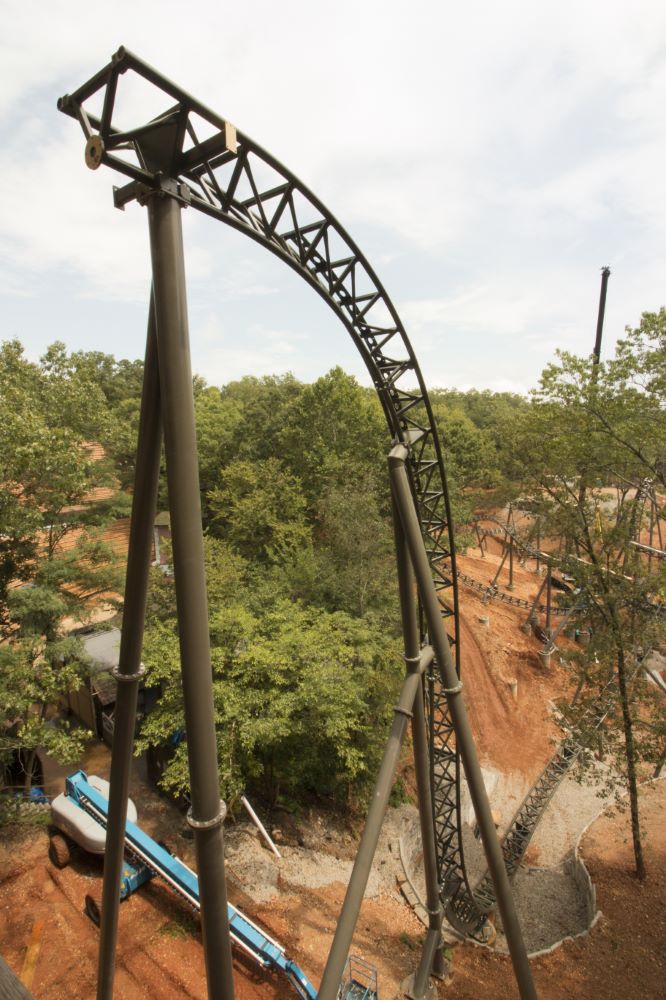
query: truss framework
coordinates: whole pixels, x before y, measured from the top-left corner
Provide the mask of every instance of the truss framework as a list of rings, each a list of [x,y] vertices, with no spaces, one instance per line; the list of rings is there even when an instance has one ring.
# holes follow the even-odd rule
[[[301,275],[333,309],[350,334],[367,367],[380,400],[392,439],[408,446],[410,480],[445,627],[460,671],[460,649],[457,641],[458,595],[452,524],[442,451],[423,377],[398,313],[367,259],[336,219],[306,186],[251,139],[122,47],[105,67],[80,88],[58,102],[59,110],[78,121],[86,139],[86,161],[89,167],[110,166],[129,179],[123,187],[114,189],[114,202],[120,209],[161,189],[191,207],[230,226],[264,246]],[[477,905],[466,875],[460,831],[460,759],[448,705],[436,670],[428,678],[428,714],[435,827],[442,901],[450,921],[462,932],[483,936],[486,905]],[[164,111],[147,123],[123,127],[115,121],[123,111],[118,97],[125,78],[154,88],[170,102]],[[428,641],[424,623],[421,642]]]

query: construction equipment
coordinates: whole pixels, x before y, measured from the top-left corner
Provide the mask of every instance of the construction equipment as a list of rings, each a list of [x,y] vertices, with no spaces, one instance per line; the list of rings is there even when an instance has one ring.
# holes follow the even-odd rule
[[[376,968],[361,958],[354,956],[350,956],[347,961],[343,978],[338,995],[339,1000],[376,1000],[378,993],[378,977]]]
[[[64,867],[69,858],[69,840],[94,853],[104,853],[108,812],[108,782],[79,770],[66,778],[66,790],[52,802],[52,820],[60,831],[51,838],[50,857],[58,867]],[[126,824],[124,844],[131,861],[125,862],[119,897],[124,900],[152,877],[161,877],[198,913],[200,909],[199,885],[196,873],[148,835],[136,823],[136,809],[130,799]],[[232,942],[264,969],[281,971],[303,1000],[316,1000],[317,991],[299,966],[285,956],[284,948],[233,906],[228,903],[228,918]],[[86,896],[86,913],[99,924],[99,907],[93,897]],[[62,850],[63,843],[68,856]]]

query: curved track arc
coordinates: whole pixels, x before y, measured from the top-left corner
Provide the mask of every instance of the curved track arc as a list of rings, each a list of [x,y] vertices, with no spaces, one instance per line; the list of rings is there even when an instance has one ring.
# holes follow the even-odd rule
[[[59,100],[59,109],[79,121],[87,140],[97,151],[93,168],[105,163],[132,180],[115,194],[117,208],[159,190],[240,231],[284,261],[307,281],[334,311],[351,336],[368,369],[383,409],[391,437],[408,445],[411,485],[442,613],[460,671],[460,649],[458,639],[458,590],[452,522],[442,450],[423,376],[399,315],[376,273],[351,237],[313,193],[266,151],[123,48],[108,65],[74,93]],[[466,874],[460,830],[460,761],[448,705],[438,675],[429,677],[429,712],[432,788],[442,898],[450,920],[464,933],[474,933],[485,923],[484,910],[474,899]],[[129,70],[163,91],[176,105],[151,122],[127,133],[112,126],[117,87]],[[90,98],[101,96],[104,104],[100,118],[83,106]],[[217,132],[200,141],[196,132],[201,118]]]

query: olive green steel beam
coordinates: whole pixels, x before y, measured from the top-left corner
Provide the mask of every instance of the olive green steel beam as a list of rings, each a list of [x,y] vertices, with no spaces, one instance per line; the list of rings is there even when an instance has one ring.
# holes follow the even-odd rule
[[[147,196],[157,333],[157,338],[171,528],[191,797],[191,808],[187,819],[193,829],[200,888],[202,925],[209,1000],[233,1000],[234,992],[225,877],[223,824],[226,808],[220,798],[202,527],[199,476],[187,310],[181,212],[178,201],[164,191]]]
[[[526,950],[513,899],[499,839],[495,827],[464,703],[461,696],[462,684],[457,675],[448,641],[441,617],[439,604],[412,494],[406,464],[409,453],[405,445],[397,445],[390,453],[389,466],[393,495],[402,523],[423,609],[428,623],[430,641],[434,650],[456,735],[489,869],[495,886],[496,896],[519,990],[522,1000],[535,1000],[536,994]]]
[[[371,868],[394,781],[402,744],[410,720],[415,699],[420,697],[422,675],[432,661],[433,653],[431,647],[425,647],[420,656],[413,660],[406,659],[407,669],[399,700],[394,710],[394,719],[382,759],[364,829],[318,993],[318,1000],[336,1000]]]
[[[408,994],[414,1000],[421,1000],[428,995],[431,974],[441,978],[445,973],[442,936],[442,907],[440,903],[429,753],[424,704],[424,675],[414,703],[412,733],[426,891],[426,901],[428,916],[428,934],[425,940],[419,965],[409,985]],[[418,662],[420,655],[420,637],[415,597],[414,576],[401,518],[394,500],[392,506],[403,638],[406,662]]]
[[[133,751],[138,686],[143,670],[141,658],[159,472],[161,437],[160,399],[154,302],[151,296],[136,458],[136,468],[126,575],[123,620],[118,668],[115,674],[118,681],[114,725],[104,868],[97,987],[97,1000],[111,1000],[113,992],[121,878],[124,855],[124,839],[132,755]]]

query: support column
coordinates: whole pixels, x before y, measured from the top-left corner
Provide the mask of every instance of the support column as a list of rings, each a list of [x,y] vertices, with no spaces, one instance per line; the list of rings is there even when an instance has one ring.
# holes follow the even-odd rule
[[[509,576],[508,591],[514,591],[514,543],[513,536],[509,535]]]
[[[430,640],[433,646],[456,735],[489,869],[493,882],[516,978],[522,1000],[537,1000],[531,971],[500,845],[493,819],[463,699],[461,698],[462,684],[458,678],[442,620],[439,602],[434,585],[406,469],[407,450],[404,445],[398,445],[390,452],[389,464],[392,484],[429,629]]]
[[[415,973],[403,986],[404,993],[415,1000],[420,1000],[430,995],[430,976],[444,977],[446,969],[443,953],[442,928],[443,913],[439,895],[439,889],[432,793],[434,777],[431,773],[424,706],[424,677],[414,701],[412,724],[413,744],[426,891],[426,902],[428,914],[428,932],[424,943],[420,963]],[[403,637],[406,662],[418,662],[420,655],[420,640],[417,620],[413,572],[400,516],[394,500],[393,505],[393,517]]]
[[[394,720],[382,759],[366,821],[343,904],[317,996],[319,1000],[334,1000],[337,996],[380,834],[394,780],[402,743],[410,720],[415,699],[420,697],[422,674],[432,661],[432,649],[428,646],[415,661],[407,660],[407,671],[398,703],[394,710]]]
[[[161,433],[159,377],[158,373],[154,301],[151,294],[136,460],[136,468],[126,575],[122,632],[119,659],[110,780],[109,804],[104,865],[97,991],[97,1000],[111,1000],[113,993],[121,877],[124,855],[124,838],[136,716],[138,684],[143,671],[141,657],[159,473]]]
[[[226,809],[220,799],[202,529],[197,448],[192,381],[180,206],[175,198],[160,191],[147,198],[157,327],[157,338],[178,619],[183,690],[192,806],[187,820],[193,828],[199,878],[202,924],[209,999],[214,1000],[234,1000],[224,861],[223,822]]]

